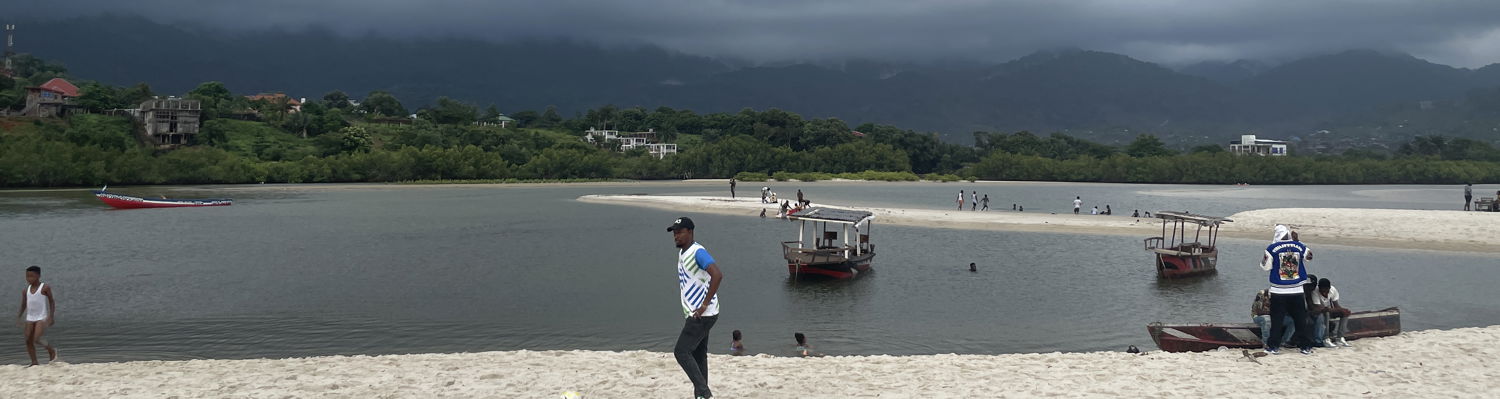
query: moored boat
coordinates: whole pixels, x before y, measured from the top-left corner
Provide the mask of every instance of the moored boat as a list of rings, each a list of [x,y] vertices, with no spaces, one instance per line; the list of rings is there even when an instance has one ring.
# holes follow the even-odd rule
[[[841,279],[851,278],[870,270],[875,253],[869,237],[873,216],[872,212],[821,207],[812,207],[799,210],[788,215],[788,219],[799,222],[798,240],[782,242],[782,247],[789,274],[794,278],[819,276]],[[807,239],[810,234],[813,239],[810,244]],[[856,238],[855,242],[850,241],[851,236]],[[829,224],[836,226],[830,229]]]
[[[1227,218],[1179,212],[1161,211],[1154,215],[1162,220],[1162,236],[1146,238],[1143,244],[1145,250],[1155,254],[1158,277],[1166,279],[1183,278],[1204,275],[1216,272],[1217,249],[1216,244],[1217,233],[1221,224],[1233,221]],[[1190,242],[1186,235],[1189,223],[1198,225],[1194,237]],[[1167,229],[1168,225],[1173,226],[1169,235]],[[1206,229],[1208,237],[1203,237]]]
[[[95,196],[106,204],[118,209],[162,208],[187,207],[226,206],[232,205],[232,199],[169,199],[165,198],[153,199],[131,196],[108,192],[107,188],[94,191]]]
[[[1259,326],[1253,323],[1217,323],[1170,325],[1157,322],[1148,324],[1148,333],[1160,349],[1167,352],[1196,352],[1212,350],[1222,347],[1233,348],[1262,348],[1263,344]],[[1347,325],[1348,332],[1344,337],[1349,340],[1373,337],[1393,336],[1401,332],[1399,308],[1393,307],[1381,310],[1356,312],[1350,315]]]

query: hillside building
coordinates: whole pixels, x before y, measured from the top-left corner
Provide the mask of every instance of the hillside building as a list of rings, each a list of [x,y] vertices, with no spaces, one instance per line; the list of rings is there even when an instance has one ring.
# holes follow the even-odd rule
[[[1229,152],[1239,155],[1276,156],[1284,156],[1288,155],[1287,148],[1288,141],[1263,139],[1259,139],[1254,135],[1242,135],[1240,140],[1231,142],[1229,148]]]

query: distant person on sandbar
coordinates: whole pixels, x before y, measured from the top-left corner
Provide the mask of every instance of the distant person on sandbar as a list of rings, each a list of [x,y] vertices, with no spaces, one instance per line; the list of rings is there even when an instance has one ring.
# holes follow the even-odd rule
[[[1466,211],[1470,211],[1472,202],[1472,183],[1468,183],[1464,188],[1464,200],[1465,198],[1464,209]]]
[[[1081,205],[1082,205],[1081,196],[1077,197],[1076,196],[1073,202],[1073,212],[1075,215],[1080,213]]]
[[[28,284],[24,292],[18,319],[23,329],[27,352],[31,362],[30,366],[39,365],[36,348],[38,344],[44,347],[49,357],[49,364],[57,360],[57,351],[44,338],[45,331],[55,324],[55,300],[50,286],[40,282],[41,267],[37,266],[29,266],[25,272],[25,279]]]
[[[1108,205],[1107,204],[1105,210],[1103,214],[1106,215],[1112,215],[1112,210],[1110,206]]]
[[[981,209],[981,210],[986,211],[990,208],[989,207],[990,200],[987,194],[982,198],[982,201],[983,205]]]
[[[978,196],[977,191],[972,191],[971,194],[972,203],[971,204],[971,211],[977,211],[978,204],[979,200]]]
[[[1091,215],[1098,215],[1101,213],[1100,212],[1097,206],[1094,206],[1091,211]]]
[[[745,349],[742,343],[742,334],[740,330],[734,330],[732,333],[732,342],[730,348],[730,354],[734,356],[743,356],[745,353]]]
[[[1013,204],[1012,210],[1014,211],[1018,209],[1018,204],[1014,203]]]
[[[736,198],[735,190],[736,186],[736,179],[732,177],[729,181],[731,192],[731,198]]]
[[[685,316],[684,325],[674,347],[674,357],[693,385],[695,398],[709,398],[713,396],[708,383],[708,341],[711,329],[717,321],[719,310],[716,294],[724,277],[715,260],[703,246],[695,241],[694,233],[695,225],[690,218],[682,217],[675,220],[666,230],[672,234],[674,243],[679,250],[677,261],[680,306]]]
[[[1132,217],[1138,218],[1141,217],[1140,211],[1138,209],[1133,211]]]
[[[1296,324],[1296,331],[1300,339],[1298,343],[1301,354],[1312,355],[1311,329],[1307,322],[1308,310],[1303,286],[1307,284],[1308,276],[1305,264],[1307,248],[1300,242],[1291,240],[1273,242],[1265,248],[1261,269],[1267,271],[1269,283],[1271,327],[1270,336],[1263,340],[1267,345],[1266,352],[1270,354],[1279,354],[1279,346],[1287,329],[1283,320],[1285,316],[1290,315]],[[1277,234],[1276,238],[1291,237],[1289,232],[1285,235]],[[1280,234],[1285,226],[1277,225],[1277,229]]]
[[[797,201],[799,205],[799,208],[807,206],[810,202],[805,199],[802,190],[798,189],[797,194]]]
[[[956,201],[959,210],[961,211],[962,209],[963,204],[964,200],[964,191],[962,190],[961,189],[957,197]]]
[[[819,357],[824,355],[818,353],[812,352],[812,347],[808,345],[806,336],[802,332],[797,332],[793,334],[797,344],[796,349],[797,354],[803,357]]]
[[[976,263],[971,262],[969,266],[969,271],[973,272],[977,272],[977,267]]]
[[[1024,206],[1020,206],[1018,209],[1018,212],[1024,212]]]

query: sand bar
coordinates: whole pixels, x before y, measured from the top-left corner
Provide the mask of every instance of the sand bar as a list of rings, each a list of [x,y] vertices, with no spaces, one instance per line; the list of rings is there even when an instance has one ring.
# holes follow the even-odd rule
[[[1269,240],[1273,225],[1280,223],[1289,224],[1299,231],[1304,240],[1318,243],[1395,248],[1500,253],[1500,213],[1421,210],[1322,208],[1278,208],[1241,212],[1229,217],[1236,221],[1223,226],[1222,235],[1226,237]],[[1160,235],[1160,220],[1120,216],[1053,214],[1042,212],[1016,212],[1007,210],[984,212],[897,208],[860,208],[874,213],[879,223],[921,227],[1013,231],[1130,235],[1142,237]],[[583,202],[647,207],[680,211],[757,216],[763,208],[773,215],[779,210],[774,204],[761,204],[758,199],[696,196],[591,195],[578,198]],[[835,204],[813,204],[817,206],[839,206]]]
[[[1259,358],[1259,364],[1246,360],[1238,351],[1175,354],[1156,351],[1137,356],[1120,352],[983,355],[862,356],[813,358],[711,355],[711,384],[719,398],[968,397],[1221,397],[1234,398],[1291,397],[1494,397],[1500,390],[1500,326],[1412,332],[1393,337],[1353,341],[1354,348],[1323,349],[1311,356],[1288,354]],[[38,367],[0,366],[6,397],[130,398],[283,397],[388,398],[554,398],[564,391],[579,391],[587,398],[659,398],[688,397],[692,390],[670,354],[653,352],[539,351],[316,357],[287,359],[160,361],[46,365]]]

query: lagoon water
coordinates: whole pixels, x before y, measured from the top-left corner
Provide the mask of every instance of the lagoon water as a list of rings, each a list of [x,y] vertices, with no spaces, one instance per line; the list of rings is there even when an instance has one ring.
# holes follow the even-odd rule
[[[675,216],[694,216],[700,241],[715,255],[726,274],[712,350],[725,353],[730,330],[742,330],[751,353],[790,354],[793,332],[805,332],[819,351],[834,354],[994,353],[1123,350],[1127,345],[1154,348],[1144,329],[1147,322],[1248,322],[1250,300],[1266,279],[1257,266],[1262,240],[1223,240],[1218,275],[1187,281],[1159,282],[1139,236],[995,232],[879,225],[874,228],[876,271],[853,282],[801,282],[788,280],[777,243],[796,236],[792,224],[774,219],[686,213],[573,201],[584,194],[725,194],[723,185],[635,184],[629,185],[477,186],[294,189],[133,187],[119,190],[140,195],[233,196],[237,205],[217,208],[113,211],[82,190],[0,192],[0,290],[21,291],[24,266],[41,264],[59,299],[58,325],[48,334],[70,362],[556,349],[668,351],[681,324],[674,277],[674,249],[665,227]],[[815,201],[942,209],[961,188],[990,193],[994,208],[1020,201],[1029,211],[1066,212],[1074,194],[1127,215],[1133,209],[1179,209],[1222,214],[1267,207],[1330,207],[1452,209],[1462,196],[1459,187],[1379,186],[1226,187],[1094,184],[775,183],[772,188],[791,198],[799,186]],[[1318,255],[1311,272],[1334,280],[1348,306],[1361,310],[1401,306],[1405,330],[1500,325],[1500,255],[1326,246],[1310,240]],[[0,349],[0,363],[21,363],[25,356],[18,330],[12,329],[10,350]],[[739,193],[754,195],[761,184],[745,183]],[[966,271],[969,261],[981,265],[978,274]]]

